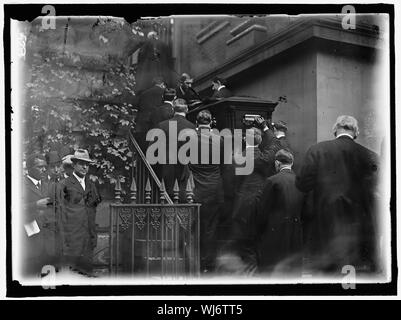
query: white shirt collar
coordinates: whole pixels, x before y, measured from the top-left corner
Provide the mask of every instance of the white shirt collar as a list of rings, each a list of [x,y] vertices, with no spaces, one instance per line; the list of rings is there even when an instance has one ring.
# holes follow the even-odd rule
[[[281,133],[279,134],[277,134],[276,138],[278,139],[282,137],[285,137],[285,134]]]
[[[218,91],[222,90],[220,89],[227,87],[224,85],[222,85],[218,87],[217,90]]]
[[[211,129],[210,125],[203,124],[199,124],[198,127],[200,129],[209,129],[210,130]]]
[[[38,183],[41,183],[41,181],[34,178],[29,175],[26,176],[33,182],[36,187]]]
[[[351,138],[351,139],[355,139],[354,138],[351,134],[346,133],[342,133],[336,136],[338,137],[335,138],[338,138],[342,136],[347,136]]]
[[[185,117],[186,117],[186,113],[184,112],[175,112],[174,116],[175,115],[179,115]]]
[[[76,178],[83,188],[85,191],[85,178],[86,177],[82,178],[75,174],[77,173],[73,172],[74,177]]]
[[[173,102],[171,101],[164,101],[164,103],[169,103],[167,104],[173,105]]]
[[[288,165],[284,166],[283,165],[280,169],[280,171],[285,170],[292,170],[292,166]]]

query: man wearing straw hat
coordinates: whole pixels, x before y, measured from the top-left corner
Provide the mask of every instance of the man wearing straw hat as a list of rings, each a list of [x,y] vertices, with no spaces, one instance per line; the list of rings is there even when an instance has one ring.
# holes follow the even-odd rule
[[[92,264],[93,250],[96,245],[95,218],[97,205],[101,202],[101,198],[95,185],[87,176],[89,166],[93,161],[90,159],[88,151],[84,149],[78,149],[71,158],[73,165],[73,171],[72,175],[61,181],[59,191],[59,203],[61,219],[61,229],[63,241],[62,251],[63,259],[63,264],[73,268],[83,273],[90,274],[92,270]]]

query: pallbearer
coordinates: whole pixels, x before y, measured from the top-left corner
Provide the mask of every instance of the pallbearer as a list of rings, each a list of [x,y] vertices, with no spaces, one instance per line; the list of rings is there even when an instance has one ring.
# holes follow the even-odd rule
[[[209,272],[214,270],[215,258],[217,245],[216,238],[216,231],[220,215],[223,209],[223,202],[224,198],[223,191],[222,175],[223,157],[223,141],[221,136],[213,132],[211,128],[212,116],[208,110],[204,110],[198,113],[197,119],[198,127],[196,131],[198,139],[198,158],[196,163],[190,163],[189,167],[193,175],[195,186],[194,194],[196,203],[201,203],[200,214],[200,243],[201,265],[202,271]],[[213,155],[217,150],[219,156],[213,163]]]

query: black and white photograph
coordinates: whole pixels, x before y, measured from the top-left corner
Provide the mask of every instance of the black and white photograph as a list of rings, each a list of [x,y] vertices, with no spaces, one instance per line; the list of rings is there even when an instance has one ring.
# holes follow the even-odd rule
[[[381,294],[396,294],[397,266],[395,185],[394,8],[392,4],[323,4],[295,5],[262,3],[229,5],[221,4],[75,3],[68,4],[5,4],[4,47],[6,102],[7,224],[7,281],[12,296],[24,296],[23,291],[36,288],[38,295],[57,295],[58,290],[88,288],[95,296],[108,290],[148,288],[152,294],[181,294],[292,295],[324,285],[340,295],[352,295],[359,290]]]

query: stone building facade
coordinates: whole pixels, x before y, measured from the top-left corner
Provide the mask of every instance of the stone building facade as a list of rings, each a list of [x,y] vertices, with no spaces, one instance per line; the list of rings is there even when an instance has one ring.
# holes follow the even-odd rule
[[[338,15],[306,16],[289,16],[270,15],[257,17],[237,17],[231,16],[209,17],[178,17],[174,19],[172,38],[173,53],[176,59],[176,71],[186,72],[195,78],[194,87],[205,95],[211,94],[211,79],[216,75],[226,78],[234,95],[243,96],[252,96],[275,101],[281,96],[286,96],[287,102],[279,105],[273,115],[273,120],[283,120],[289,124],[288,136],[299,163],[309,146],[317,142],[332,138],[331,128],[337,117],[342,114],[354,115],[359,121],[361,131],[358,142],[380,153],[388,134],[386,122],[389,118],[388,49],[388,15],[356,15],[354,30],[343,27],[344,16]]]

